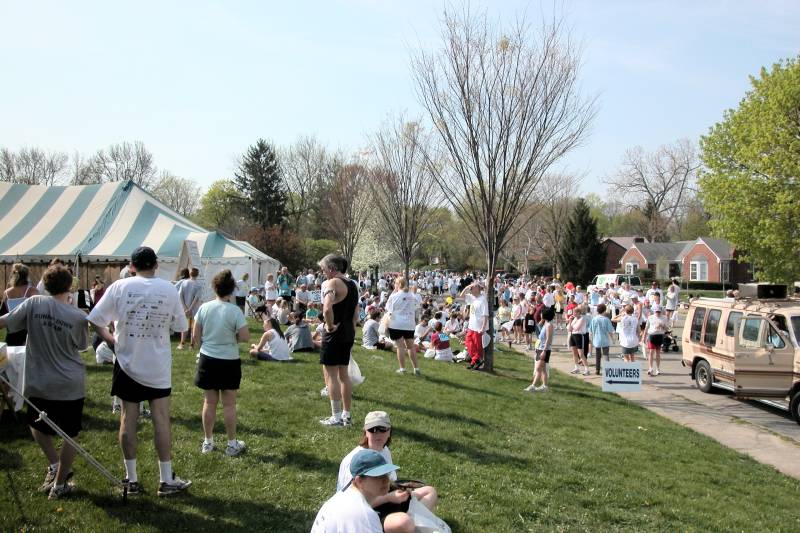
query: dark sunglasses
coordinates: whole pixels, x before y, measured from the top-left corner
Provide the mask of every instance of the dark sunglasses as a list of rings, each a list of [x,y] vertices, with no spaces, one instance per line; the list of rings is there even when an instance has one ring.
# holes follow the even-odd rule
[[[373,433],[385,433],[391,430],[390,429],[390,428],[382,426],[378,426],[367,429],[368,432]]]

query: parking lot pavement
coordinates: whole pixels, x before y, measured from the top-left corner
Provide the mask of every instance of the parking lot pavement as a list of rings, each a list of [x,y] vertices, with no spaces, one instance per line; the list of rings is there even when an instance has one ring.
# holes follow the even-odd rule
[[[794,422],[788,412],[753,401],[739,401],[726,391],[714,389],[711,393],[704,393],[698,390],[691,378],[690,370],[681,366],[681,351],[662,355],[661,374],[655,377],[645,375],[641,392],[619,394],[623,397],[658,414],[708,436],[726,446],[748,455],[758,461],[772,466],[784,474],[800,479],[800,425]],[[591,376],[568,374],[573,367],[572,356],[566,345],[566,332],[556,331],[551,359],[551,367],[580,379],[601,386],[600,376],[594,374],[594,357],[590,359]],[[682,319],[673,331],[680,340]],[[617,345],[611,349],[613,359],[620,351]],[[647,362],[640,358],[643,370],[647,370]],[[526,351],[520,346],[514,346],[521,351]]]

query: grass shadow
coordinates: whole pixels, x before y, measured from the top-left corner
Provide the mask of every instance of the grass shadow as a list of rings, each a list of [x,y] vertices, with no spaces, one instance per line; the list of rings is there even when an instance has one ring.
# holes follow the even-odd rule
[[[480,420],[455,413],[440,411],[412,404],[394,402],[386,400],[380,400],[380,404],[388,406],[399,411],[410,411],[439,420],[445,419],[458,421],[464,423],[478,426],[486,428],[491,426]]]
[[[268,438],[282,438],[283,434],[270,428],[264,427],[254,427],[247,424],[244,424],[237,420],[237,432],[257,435]],[[202,419],[199,413],[198,415],[187,418],[173,415],[171,419],[171,424],[181,426],[193,432],[202,431]],[[217,417],[219,422],[222,418],[221,415]]]
[[[125,525],[131,526],[144,525],[159,531],[211,531],[215,530],[234,531],[279,531],[283,532],[308,531],[316,514],[307,511],[279,508],[262,501],[250,501],[199,496],[195,495],[190,492],[171,498],[169,506],[160,503],[151,496],[146,496],[129,499],[127,506],[122,503],[121,498],[108,495],[86,495],[90,500],[110,517]],[[196,509],[203,509],[207,514],[198,514]],[[191,509],[183,510],[182,505],[191,506]]]
[[[293,467],[301,470],[313,472],[338,472],[339,467],[339,463],[302,452],[294,451],[288,451],[282,456],[278,455],[252,454],[250,456],[261,462],[274,464],[283,467]]]
[[[439,377],[435,377],[428,374],[424,374],[420,377],[424,380],[437,384],[461,390],[469,391],[478,394],[484,394],[501,398],[508,398],[508,396],[489,389],[483,389],[466,385],[462,383],[458,383]]]
[[[492,452],[473,447],[465,449],[464,444],[451,440],[439,438],[416,430],[405,429],[396,431],[404,438],[407,437],[441,453],[457,457],[464,460],[478,464],[500,464],[516,468],[527,471],[533,467],[531,462],[512,455],[508,455],[496,452]]]

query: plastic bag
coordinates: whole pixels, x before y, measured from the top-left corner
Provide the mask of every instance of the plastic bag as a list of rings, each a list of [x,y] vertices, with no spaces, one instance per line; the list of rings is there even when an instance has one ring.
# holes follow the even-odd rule
[[[358,365],[355,360],[351,355],[348,367],[348,372],[351,382],[353,386],[360,385],[365,379],[361,373]]]
[[[412,497],[409,505],[408,514],[414,521],[416,533],[451,533],[451,529],[443,520],[438,517],[423,504],[414,497]]]

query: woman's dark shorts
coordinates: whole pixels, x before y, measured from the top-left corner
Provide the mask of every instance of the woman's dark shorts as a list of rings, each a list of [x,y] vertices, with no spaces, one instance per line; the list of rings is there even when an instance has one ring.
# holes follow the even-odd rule
[[[550,356],[551,354],[551,350],[537,350],[535,360],[538,361],[543,360],[545,363],[549,363]]]
[[[204,390],[237,390],[240,388],[241,376],[241,359],[223,359],[211,357],[201,353],[199,359],[194,383],[198,387]]]
[[[401,338],[408,339],[414,339],[414,330],[403,330],[388,328],[389,336],[391,340],[397,340]]]

